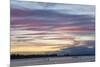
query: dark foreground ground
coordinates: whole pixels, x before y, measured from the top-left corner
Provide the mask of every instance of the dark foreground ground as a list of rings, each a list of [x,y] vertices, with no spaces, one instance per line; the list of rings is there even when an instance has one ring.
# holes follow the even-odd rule
[[[19,59],[11,59],[10,67],[14,67],[25,66],[40,65],[52,64],[56,64],[67,63],[71,63],[84,62],[94,62],[95,60],[95,56],[74,56],[66,57],[68,56],[64,57],[66,56],[62,57],[45,57],[41,58],[43,57],[37,58],[33,58]]]

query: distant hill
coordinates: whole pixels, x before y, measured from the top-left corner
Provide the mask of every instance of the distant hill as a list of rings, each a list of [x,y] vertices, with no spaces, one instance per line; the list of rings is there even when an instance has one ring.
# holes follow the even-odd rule
[[[95,55],[95,48],[91,48],[85,47],[79,46],[81,47],[75,47],[63,49],[63,50],[57,53],[57,55],[67,55],[65,54],[70,55]]]

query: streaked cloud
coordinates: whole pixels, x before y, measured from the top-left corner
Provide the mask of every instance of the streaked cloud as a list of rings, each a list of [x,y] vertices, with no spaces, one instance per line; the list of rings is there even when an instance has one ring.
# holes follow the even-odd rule
[[[80,46],[85,46],[86,48],[90,47],[94,48],[93,45],[87,45],[92,43],[92,41],[95,41],[95,6],[91,5],[84,5],[60,4],[41,3],[36,2],[36,3],[27,2],[21,1],[23,2],[15,1],[11,1],[11,52],[16,53],[25,53],[25,52],[29,54],[28,52],[34,52],[31,54],[36,54],[36,52],[43,53],[59,51],[65,48],[75,47]],[[39,48],[41,47],[42,49]],[[89,42],[91,43],[88,43]]]

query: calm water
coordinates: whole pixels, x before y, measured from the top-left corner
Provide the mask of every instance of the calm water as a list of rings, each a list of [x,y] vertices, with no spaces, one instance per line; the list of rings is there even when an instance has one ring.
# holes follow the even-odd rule
[[[94,62],[95,60],[95,56],[75,56],[71,57],[51,57],[41,58],[37,58],[23,59],[17,59],[11,60],[11,67],[20,66],[27,66],[38,65],[51,64],[55,64],[68,63],[82,62]]]

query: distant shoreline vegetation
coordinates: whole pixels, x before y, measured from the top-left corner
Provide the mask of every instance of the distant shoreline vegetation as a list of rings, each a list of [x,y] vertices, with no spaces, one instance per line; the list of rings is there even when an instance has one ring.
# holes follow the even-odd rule
[[[84,56],[95,56],[95,54],[86,54],[74,55],[67,54],[61,55],[54,54],[48,55],[49,54],[43,55],[23,55],[15,54],[11,54],[10,57],[12,59],[20,59],[33,58],[39,58],[52,57],[71,57]]]

